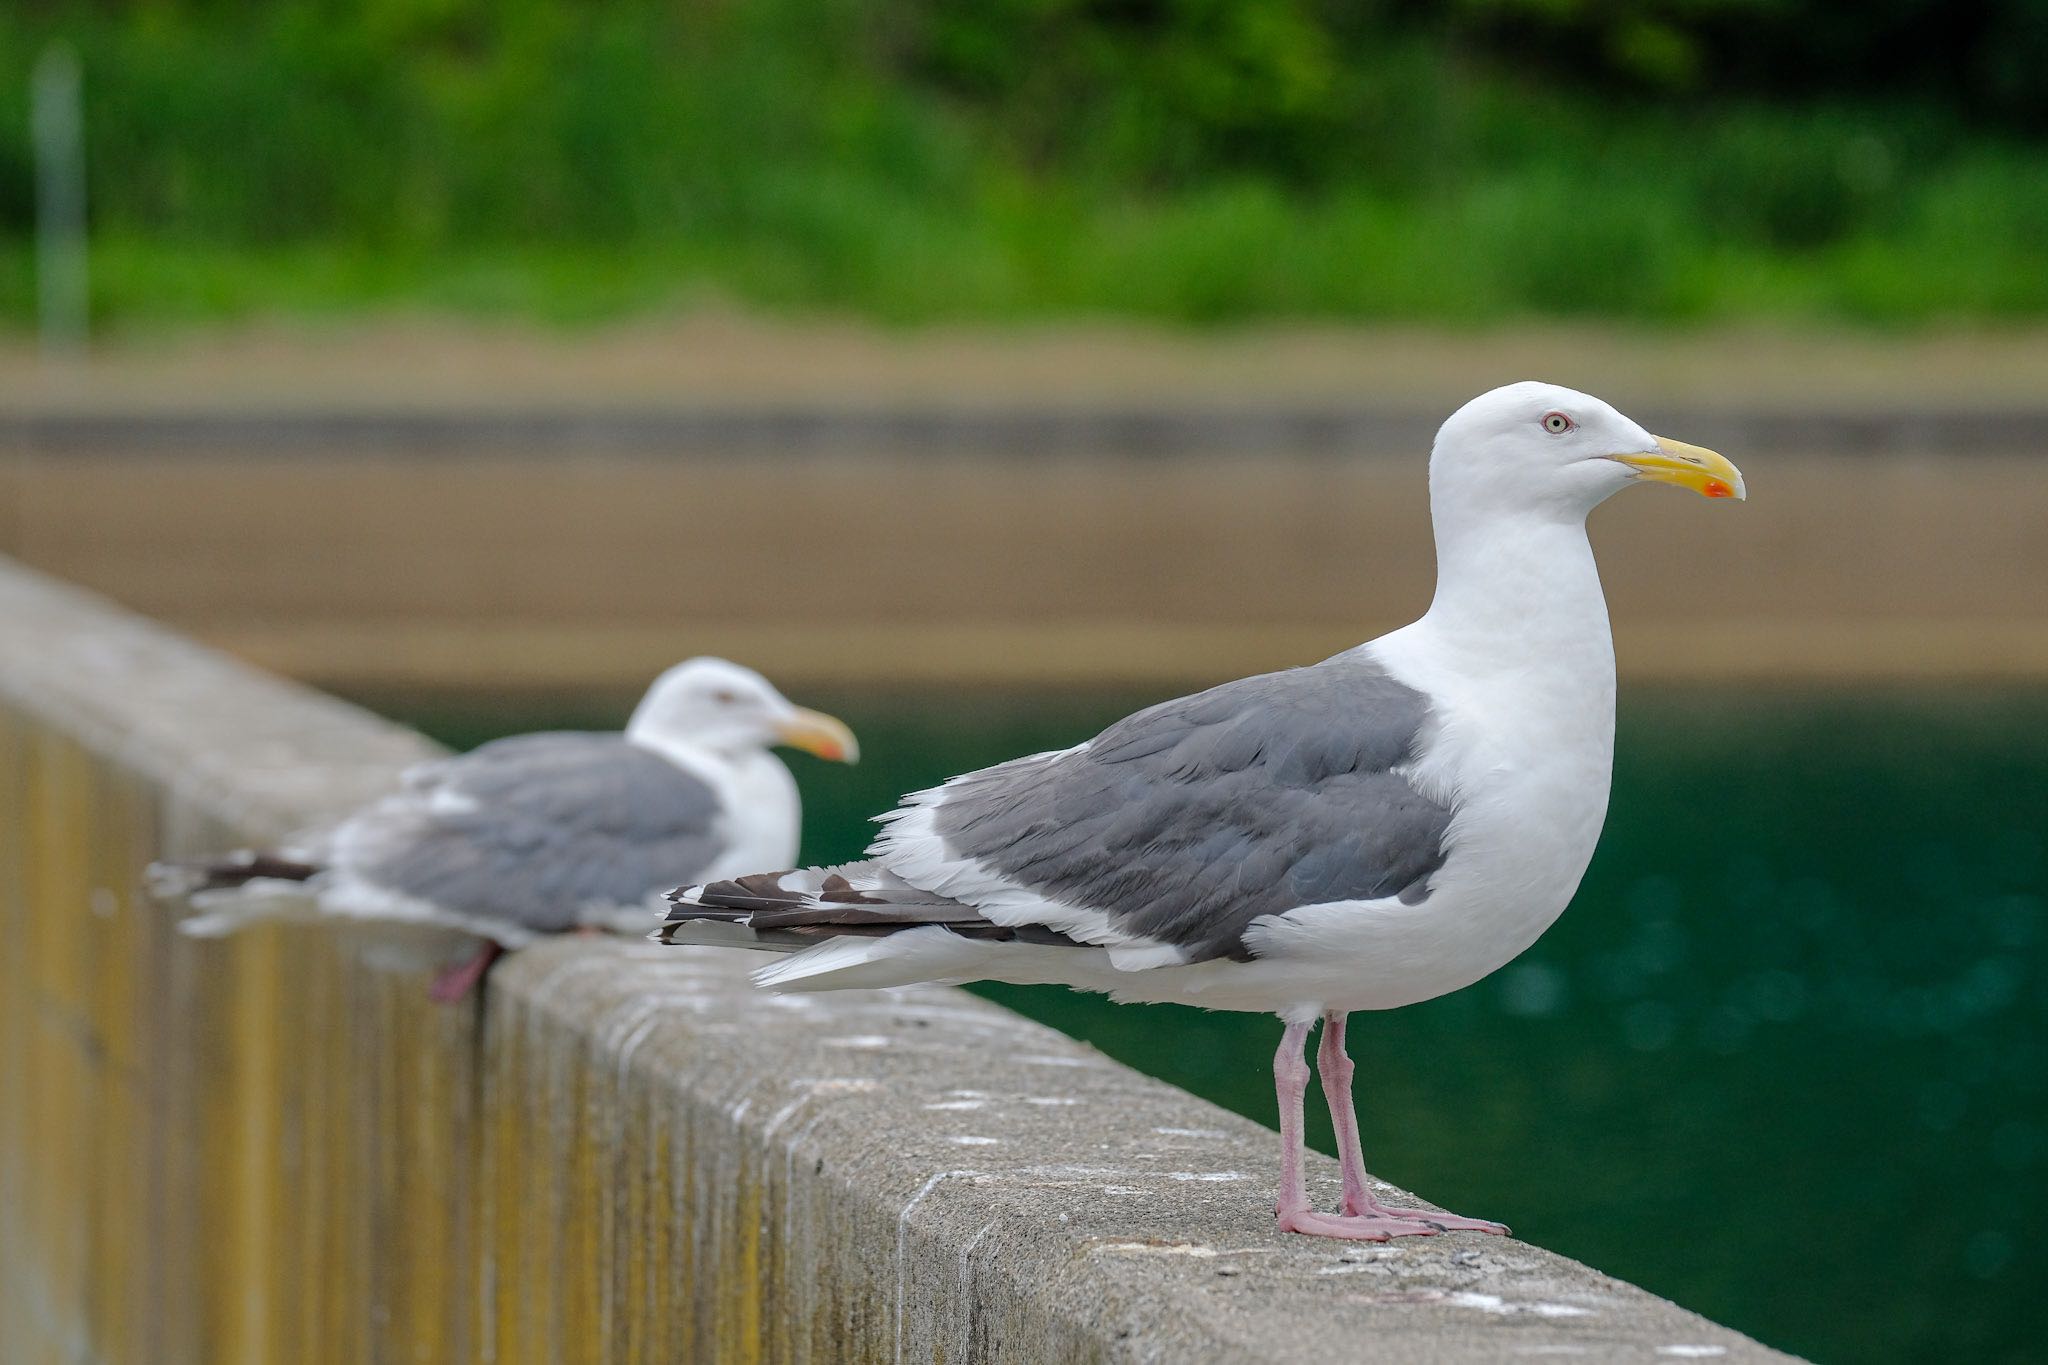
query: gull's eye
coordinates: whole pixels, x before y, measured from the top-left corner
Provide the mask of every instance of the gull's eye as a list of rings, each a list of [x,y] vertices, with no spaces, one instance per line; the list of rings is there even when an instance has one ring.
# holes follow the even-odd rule
[[[721,705],[735,705],[741,700],[740,695],[729,689],[719,689],[712,694],[712,700]]]
[[[1545,414],[1541,420],[1541,424],[1547,433],[1554,435],[1560,435],[1574,429],[1576,424],[1568,415],[1560,411],[1552,411]]]

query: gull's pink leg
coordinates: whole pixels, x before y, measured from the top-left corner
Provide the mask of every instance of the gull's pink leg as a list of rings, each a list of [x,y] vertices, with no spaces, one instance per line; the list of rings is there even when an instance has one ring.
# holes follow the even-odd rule
[[[1312,1021],[1288,1022],[1275,1058],[1274,1067],[1282,1145],[1281,1186],[1278,1204],[1278,1225],[1282,1231],[1356,1240],[1385,1241],[1396,1235],[1431,1235],[1439,1230],[1428,1225],[1381,1218],[1350,1218],[1323,1214],[1310,1208],[1304,1167],[1303,1104],[1310,1072],[1302,1052]]]
[[[1352,1090],[1354,1066],[1345,1047],[1346,1013],[1328,1010],[1323,1016],[1323,1033],[1319,1046],[1317,1069],[1334,1126],[1343,1176],[1343,1211],[1355,1218],[1434,1225],[1444,1231],[1477,1231],[1504,1236],[1509,1230],[1503,1225],[1485,1220],[1458,1217],[1429,1210],[1390,1207],[1379,1203],[1367,1180]]]
[[[1346,1214],[1363,1215],[1375,1204],[1367,1181],[1351,1086],[1355,1067],[1345,1046],[1347,1014],[1330,1010],[1323,1015],[1323,1029],[1317,1057],[1318,1076],[1333,1123],[1343,1181],[1342,1208]]]
[[[437,1003],[446,1004],[459,1001],[475,988],[504,949],[494,940],[485,940],[474,955],[437,973],[429,992],[430,998]]]
[[[1304,1097],[1310,1072],[1302,1054],[1310,1024],[1290,1021],[1285,1024],[1283,1038],[1275,1055],[1274,1070],[1280,1134],[1283,1147],[1278,1212],[1282,1230],[1289,1230],[1289,1218],[1310,1211],[1303,1162]]]

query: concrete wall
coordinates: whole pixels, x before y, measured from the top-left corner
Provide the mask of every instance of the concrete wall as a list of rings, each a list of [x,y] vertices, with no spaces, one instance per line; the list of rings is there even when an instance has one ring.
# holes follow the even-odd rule
[[[1316,660],[1411,620],[1427,606],[1435,574],[1422,452],[1430,425],[1404,431],[1399,455],[1341,440],[1310,448],[1257,441],[1218,419],[1208,444],[1132,457],[1113,422],[1029,452],[917,441],[879,421],[806,446],[768,419],[699,441],[655,423],[585,446],[541,418],[474,418],[394,439],[375,422],[203,424],[191,448],[153,444],[149,422],[54,441],[0,424],[0,552],[101,592],[265,667],[342,690],[519,686],[632,693],[687,647],[745,660],[792,687],[832,683],[1129,683],[1162,690]],[[1710,504],[1668,488],[1630,492],[1594,517],[1622,675],[1631,679],[2048,678],[2048,540],[2040,535],[2048,466],[2019,452],[1931,453],[1880,441],[1857,453],[1758,452],[1721,421],[1679,419],[1671,434],[1724,447],[1748,474],[1751,502]]]
[[[563,941],[503,963],[479,1008],[431,1007],[422,974],[316,929],[263,930],[222,945],[186,942],[135,886],[148,859],[264,841],[347,810],[430,750],[419,737],[308,691],[261,676],[100,602],[0,561],[0,1361],[32,1362],[908,1360],[1488,1360],[1534,1353],[1617,1360],[1774,1358],[1754,1342],[1529,1244],[1460,1236],[1374,1248],[1276,1236],[1270,1219],[1277,1153],[1271,1134],[1010,1014],[949,989],[775,1000],[752,994],[729,954]],[[1333,1163],[1317,1158],[1315,1180],[1333,1196]]]

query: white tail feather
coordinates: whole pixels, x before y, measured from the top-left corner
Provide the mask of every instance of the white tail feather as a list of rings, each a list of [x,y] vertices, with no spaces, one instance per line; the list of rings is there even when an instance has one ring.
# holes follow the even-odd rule
[[[846,938],[833,939],[757,969],[751,976],[756,986],[771,991],[842,989],[897,984],[897,973],[891,972],[883,979],[868,980],[862,969],[874,966],[879,951],[889,940],[885,938]]]
[[[305,883],[272,879],[257,879],[235,888],[196,894],[190,902],[201,913],[179,921],[178,932],[189,937],[212,938],[225,936],[254,923],[279,920],[311,920],[321,916],[318,894]]]
[[[936,925],[880,936],[835,938],[757,970],[752,979],[757,986],[772,991],[807,991],[880,988],[921,982],[969,980],[981,976],[992,945],[962,937]]]

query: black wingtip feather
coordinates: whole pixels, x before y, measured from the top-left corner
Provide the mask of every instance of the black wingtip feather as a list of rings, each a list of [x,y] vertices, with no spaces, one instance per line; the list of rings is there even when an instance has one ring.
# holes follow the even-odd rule
[[[202,893],[234,889],[256,880],[306,881],[323,870],[316,864],[269,852],[244,850],[223,858],[180,862],[166,861],[152,863],[145,872],[145,881],[153,895],[165,900],[185,898]]]

